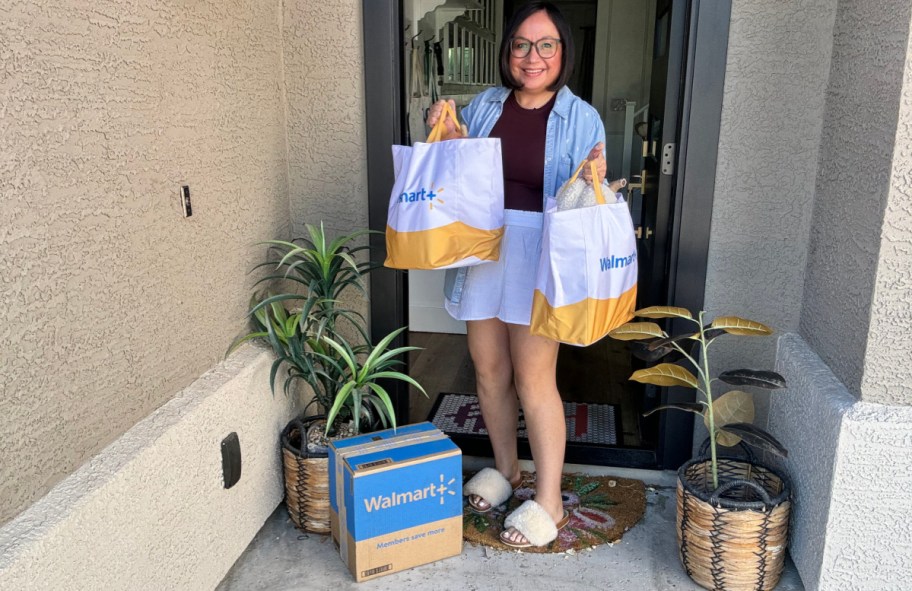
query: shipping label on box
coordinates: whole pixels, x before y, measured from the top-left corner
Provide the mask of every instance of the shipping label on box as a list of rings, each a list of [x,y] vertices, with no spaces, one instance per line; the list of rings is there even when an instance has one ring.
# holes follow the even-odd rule
[[[371,434],[358,442],[337,446],[330,470],[334,475],[336,510],[334,515],[335,537],[339,541],[340,554],[358,582],[460,554],[462,550],[462,462],[460,450],[449,438],[427,422],[402,434],[403,429]]]

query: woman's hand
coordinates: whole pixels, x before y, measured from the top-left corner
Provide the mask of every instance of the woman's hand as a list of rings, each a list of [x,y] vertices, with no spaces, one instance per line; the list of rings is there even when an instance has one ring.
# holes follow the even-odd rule
[[[441,100],[433,104],[428,111],[427,122],[428,127],[433,128],[444,113],[444,103],[448,103],[455,114],[455,101],[451,99],[446,101]],[[464,132],[451,117],[447,117],[444,123],[445,129],[440,140],[458,139],[466,136]]]
[[[605,178],[607,173],[607,165],[604,153],[604,143],[599,142],[590,152],[587,158],[587,162],[595,162],[596,166],[596,172],[598,176],[597,181],[600,185]],[[582,175],[584,180],[590,183],[592,182],[592,173],[589,165],[583,167]]]

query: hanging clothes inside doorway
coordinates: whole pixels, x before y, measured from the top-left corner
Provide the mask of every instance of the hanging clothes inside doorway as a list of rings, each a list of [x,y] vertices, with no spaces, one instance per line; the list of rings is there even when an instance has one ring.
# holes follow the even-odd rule
[[[409,66],[407,75],[408,101],[408,140],[410,144],[425,141],[428,131],[425,124],[427,111],[431,105],[438,100],[439,92],[432,45],[432,41],[423,41],[420,34],[412,38],[409,45]]]

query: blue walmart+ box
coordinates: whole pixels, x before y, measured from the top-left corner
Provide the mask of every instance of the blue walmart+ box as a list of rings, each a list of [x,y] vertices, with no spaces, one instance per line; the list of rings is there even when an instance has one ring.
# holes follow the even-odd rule
[[[332,442],[329,455],[330,499],[332,536],[338,545],[342,558],[358,582],[460,554],[462,550],[462,452],[449,438],[430,423],[421,423]]]

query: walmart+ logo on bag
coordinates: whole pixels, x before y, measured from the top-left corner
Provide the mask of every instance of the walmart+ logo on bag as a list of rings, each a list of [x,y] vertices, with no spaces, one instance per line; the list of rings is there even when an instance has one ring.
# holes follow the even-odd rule
[[[631,255],[624,257],[617,257],[613,255],[600,258],[600,270],[603,272],[607,270],[623,268],[629,266],[635,262],[637,258],[637,254],[635,250]]]
[[[438,188],[435,193],[433,189],[428,190],[423,187],[420,190],[412,192],[404,192],[400,194],[397,200],[397,203],[406,204],[427,201],[430,209],[434,209],[434,201],[442,205],[446,203],[438,195],[445,190],[443,187]]]

